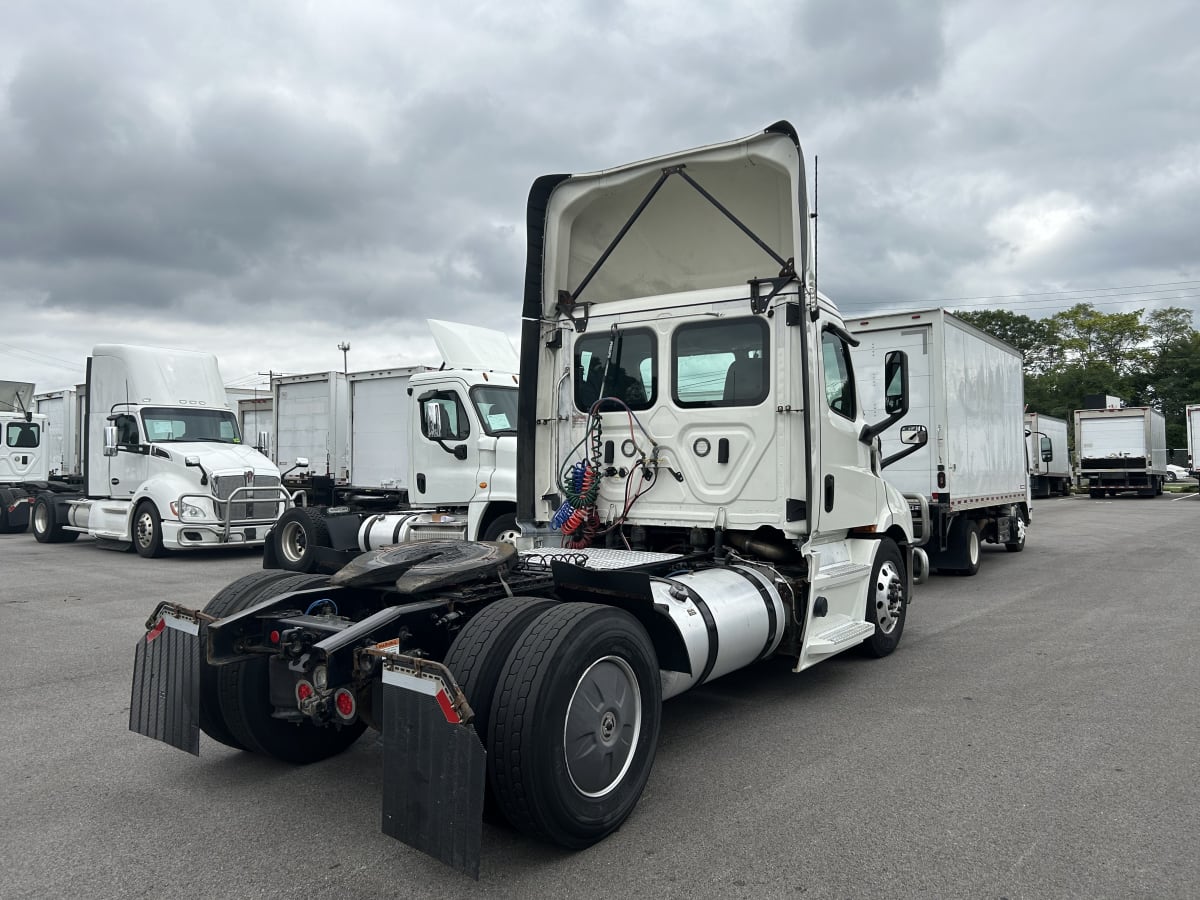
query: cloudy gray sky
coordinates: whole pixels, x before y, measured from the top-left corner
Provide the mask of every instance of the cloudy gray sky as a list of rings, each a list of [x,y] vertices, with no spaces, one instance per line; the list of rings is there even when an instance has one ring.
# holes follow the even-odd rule
[[[192,5],[141,0],[7,0],[0,9],[0,378],[35,381],[43,391],[82,381],[84,360],[94,343],[123,342],[210,350],[218,354],[227,383],[248,384],[264,371],[309,372],[342,367],[338,341],[350,341],[350,370],[438,360],[422,321],[429,315],[517,332],[524,261],[524,203],[532,179],[548,172],[582,172],[748,134],[782,117],[794,122],[808,156],[820,155],[820,286],[852,314],[954,299],[1041,316],[1082,297],[1105,309],[1173,304],[1196,310],[1200,289],[1200,5],[1181,2],[798,0],[792,3],[561,0],[421,4],[379,0],[203,0]]]

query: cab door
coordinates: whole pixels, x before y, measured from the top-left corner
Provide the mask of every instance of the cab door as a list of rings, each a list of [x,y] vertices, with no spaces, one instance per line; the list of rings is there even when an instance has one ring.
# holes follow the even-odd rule
[[[839,326],[832,322],[822,323],[817,337],[818,391],[813,400],[820,452],[817,482],[813,487],[814,520],[816,531],[827,533],[875,524],[878,519],[880,479],[872,470],[870,447],[859,439],[861,428],[860,405],[847,336]]]
[[[117,454],[108,458],[109,481],[108,490],[109,496],[115,499],[127,499],[132,497],[147,477],[149,444],[144,441],[140,430],[137,416],[129,413],[119,413],[112,418],[112,423],[117,429]]]
[[[478,492],[478,436],[473,428],[468,399],[457,384],[423,385],[417,403],[418,431],[412,447],[414,477],[409,496],[412,503],[419,505],[458,506],[467,504]]]

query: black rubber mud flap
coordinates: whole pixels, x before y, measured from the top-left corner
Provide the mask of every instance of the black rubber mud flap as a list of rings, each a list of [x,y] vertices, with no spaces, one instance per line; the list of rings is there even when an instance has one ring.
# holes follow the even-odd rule
[[[195,755],[199,755],[199,652],[198,621],[161,612],[136,647],[131,697],[129,729]]]
[[[472,714],[451,674],[439,664],[396,657],[416,664],[385,662],[383,669],[383,715],[384,763],[382,828],[383,832],[478,880],[479,874],[486,765],[486,752],[470,720]]]

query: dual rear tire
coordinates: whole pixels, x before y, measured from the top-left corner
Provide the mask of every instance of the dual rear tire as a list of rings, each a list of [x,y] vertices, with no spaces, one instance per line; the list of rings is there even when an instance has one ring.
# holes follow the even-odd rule
[[[633,810],[645,786],[653,764],[661,720],[661,685],[657,659],[651,639],[632,614],[612,607],[585,603],[561,603],[533,598],[513,598],[491,606],[472,619],[455,640],[446,659],[476,714],[476,728],[488,751],[487,781],[490,805],[523,832],[573,849],[589,846],[617,829]]]

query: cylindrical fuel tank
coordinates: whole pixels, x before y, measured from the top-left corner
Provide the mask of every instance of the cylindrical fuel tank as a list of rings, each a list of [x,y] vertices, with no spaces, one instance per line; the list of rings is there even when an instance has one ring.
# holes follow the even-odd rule
[[[651,584],[654,601],[661,608],[665,607],[685,642],[691,665],[691,674],[662,670],[663,699],[678,695],[695,685],[709,681],[771,655],[781,643],[786,622],[786,608],[777,588],[768,576],[751,567],[734,565],[700,570],[675,577],[653,578]]]
[[[389,513],[369,516],[363,520],[358,533],[358,542],[361,550],[368,551],[391,545],[406,542],[409,538],[409,532],[412,522],[419,518],[420,513]]]

